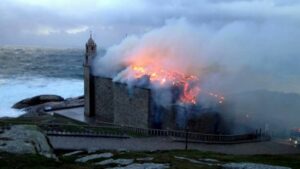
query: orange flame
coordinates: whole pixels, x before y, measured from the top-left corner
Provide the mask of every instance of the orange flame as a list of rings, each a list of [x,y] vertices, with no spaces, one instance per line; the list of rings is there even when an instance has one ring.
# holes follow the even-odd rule
[[[183,88],[182,93],[180,96],[180,102],[186,104],[196,104],[197,102],[197,98],[200,94],[201,90],[200,86],[196,85],[191,85],[196,82],[196,83],[199,82],[199,78],[193,75],[186,75],[182,73],[175,71],[167,71],[163,69],[159,68],[146,66],[146,67],[135,65],[130,67],[130,72],[133,73],[134,78],[138,79],[144,76],[148,76],[150,81],[155,84],[166,86],[169,85],[182,87]],[[220,104],[224,102],[224,97],[220,95],[213,93],[208,93],[208,94],[217,99]]]

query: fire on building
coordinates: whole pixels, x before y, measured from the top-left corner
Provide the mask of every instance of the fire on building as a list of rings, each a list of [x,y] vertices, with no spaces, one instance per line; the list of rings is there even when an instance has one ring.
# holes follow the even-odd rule
[[[84,65],[85,69],[85,113],[87,116],[94,117],[99,121],[108,123],[145,128],[172,129],[178,130],[189,128],[189,130],[207,133],[228,133],[225,121],[221,113],[222,106],[225,101],[225,97],[218,93],[203,90],[200,85],[200,76],[183,73],[175,69],[165,68],[155,61],[149,62],[142,60],[137,60],[120,70],[116,77],[105,77],[91,74],[91,68],[92,62],[96,54],[96,45],[91,37],[86,45],[86,56]],[[209,107],[202,105],[199,99],[204,98],[212,103]]]

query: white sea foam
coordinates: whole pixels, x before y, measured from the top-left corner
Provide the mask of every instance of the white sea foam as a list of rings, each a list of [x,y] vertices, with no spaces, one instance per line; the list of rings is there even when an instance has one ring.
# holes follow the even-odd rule
[[[65,98],[70,97],[74,97],[78,96],[83,95],[83,81],[78,79],[71,79],[40,77],[23,77],[14,79],[12,78],[8,79],[4,78],[0,78],[0,117],[15,117],[25,113],[21,111],[10,108],[13,104],[25,98],[31,97],[42,94],[54,94],[59,95]]]

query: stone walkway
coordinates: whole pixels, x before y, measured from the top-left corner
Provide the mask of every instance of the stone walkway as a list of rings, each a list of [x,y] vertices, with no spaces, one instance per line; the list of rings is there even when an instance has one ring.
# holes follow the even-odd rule
[[[155,159],[152,157],[143,157],[148,161],[140,161],[141,158],[122,159],[122,158],[117,159],[113,159],[113,154],[109,152],[98,154],[92,154],[82,155],[81,152],[78,156],[78,151],[74,151],[66,154],[64,156],[68,155],[69,156],[77,157],[76,162],[84,163],[89,162],[96,166],[100,165],[105,168],[110,169],[166,169],[170,168],[170,163],[155,163],[151,161]],[[264,164],[244,162],[234,163],[228,163],[217,160],[218,159],[198,158],[198,159],[179,156],[174,156],[174,158],[182,162],[187,161],[194,164],[202,167],[207,166],[213,166],[218,168],[231,169],[292,169],[287,167]],[[112,168],[110,167],[115,166]]]
[[[116,138],[103,138],[81,137],[75,137],[53,136],[49,136],[49,139],[52,145],[56,149],[61,149],[84,150],[120,150],[143,151],[168,150],[175,149],[184,149],[185,145],[181,142],[173,142],[170,138],[166,137],[159,137],[137,138],[120,139]],[[300,147],[296,148],[292,146],[273,141],[267,142],[247,143],[241,144],[225,145],[207,144],[191,143],[188,145],[189,149],[195,149],[203,151],[209,151],[222,153],[229,154],[289,154],[300,154]]]
[[[72,119],[86,123],[94,123],[94,119],[92,118],[91,118],[84,116],[83,110],[84,112],[84,107],[77,107],[77,108],[61,109],[62,110],[48,111],[47,113],[51,114],[55,113],[69,118]]]

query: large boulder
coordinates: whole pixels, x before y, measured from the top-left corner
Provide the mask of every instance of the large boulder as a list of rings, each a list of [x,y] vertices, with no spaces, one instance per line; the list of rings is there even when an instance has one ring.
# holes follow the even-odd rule
[[[49,102],[59,102],[64,101],[64,98],[60,97],[62,96],[54,95],[40,95],[30,98],[25,99],[18,102],[13,105],[12,107],[18,109],[22,109],[28,107],[37,105]]]
[[[15,125],[13,126],[12,126],[8,129],[4,130],[0,135],[0,151],[17,154],[28,154],[26,153],[34,154],[38,154],[43,155],[50,158],[55,158],[55,155],[54,155],[51,147],[45,135],[40,131],[38,127],[31,125]]]

